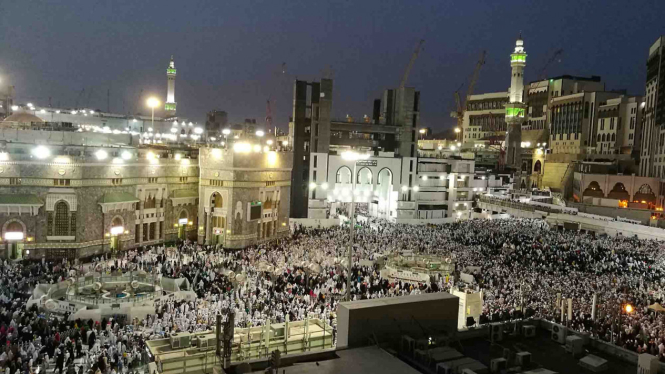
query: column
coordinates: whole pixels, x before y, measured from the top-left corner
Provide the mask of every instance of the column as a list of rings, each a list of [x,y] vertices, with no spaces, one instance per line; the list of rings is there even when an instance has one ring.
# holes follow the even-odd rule
[[[207,213],[206,212],[207,216],[205,231],[205,244],[210,244],[210,242],[212,235],[212,212],[211,212],[213,208],[211,206],[210,210],[211,211]]]
[[[139,243],[136,244],[139,244],[143,242],[143,218],[139,218]],[[144,209],[144,202],[142,199],[139,203],[139,217],[143,217]]]

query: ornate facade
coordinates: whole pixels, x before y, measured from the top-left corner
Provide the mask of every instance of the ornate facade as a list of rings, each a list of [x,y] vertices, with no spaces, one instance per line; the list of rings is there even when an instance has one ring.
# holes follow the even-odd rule
[[[145,245],[171,242],[186,238],[200,242],[238,248],[285,235],[288,225],[291,154],[262,150],[258,152],[236,153],[232,150],[178,146],[163,147],[131,146],[138,143],[135,136],[127,134],[89,136],[83,141],[52,142],[56,138],[66,139],[67,131],[37,131],[29,129],[12,129],[11,132],[21,132],[37,144],[6,142],[0,145],[0,257],[9,259],[82,258]]]

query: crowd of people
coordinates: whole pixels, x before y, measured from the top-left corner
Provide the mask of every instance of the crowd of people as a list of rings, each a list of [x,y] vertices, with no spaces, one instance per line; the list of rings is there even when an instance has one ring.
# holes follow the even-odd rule
[[[335,327],[336,306],[347,295],[347,277],[351,277],[350,298],[357,300],[445,291],[461,287],[483,292],[483,311],[477,324],[528,317],[536,317],[558,322],[634,351],[665,357],[665,317],[647,307],[664,299],[664,248],[661,242],[552,230],[542,220],[506,219],[502,220],[471,220],[442,225],[405,225],[376,221],[358,227],[355,234],[351,275],[347,273],[347,245],[350,231],[343,227],[297,229],[287,238],[238,251],[229,251],[184,241],[174,251],[162,246],[127,251],[117,260],[94,259],[93,265],[103,262],[115,270],[140,268],[162,277],[186,278],[197,297],[193,300],[155,302],[155,313],[134,321],[112,320],[99,323],[61,318],[53,324],[48,321],[54,317],[34,308],[26,309],[25,302],[36,283],[53,283],[64,280],[75,268],[66,263],[3,263],[0,296],[0,337],[6,341],[0,360],[7,374],[26,372],[39,365],[55,365],[58,371],[117,373],[126,372],[146,362],[143,354],[144,340],[162,337],[178,331],[203,331],[214,327],[217,313],[226,318],[233,312],[236,326],[244,327],[316,317]],[[410,282],[382,277],[380,269],[371,262],[388,254],[401,251],[437,255],[455,262],[457,271],[454,277],[436,277],[427,282]],[[471,284],[462,284],[458,273],[471,266],[480,268]],[[572,298],[572,319],[561,313],[561,304]],[[593,295],[598,299],[595,322],[591,315]],[[624,307],[630,303],[632,311]]]

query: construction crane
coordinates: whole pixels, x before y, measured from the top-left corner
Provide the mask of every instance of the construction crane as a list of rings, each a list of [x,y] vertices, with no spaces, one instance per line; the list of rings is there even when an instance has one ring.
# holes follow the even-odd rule
[[[538,78],[539,81],[546,79],[546,73],[547,69],[550,65],[553,62],[563,53],[563,49],[557,49],[551,56],[547,61],[539,73]]]
[[[459,89],[455,91],[454,95],[456,103],[456,112],[452,112],[450,116],[457,118],[457,126],[460,130],[459,135],[459,140],[463,139],[462,131],[463,125],[464,114],[470,97],[473,93],[474,88],[478,78],[481,67],[485,64],[486,51],[483,50],[473,72],[466,94],[463,104],[460,99]]]
[[[400,83],[399,89],[404,89],[405,86],[407,82],[410,72],[419,54],[425,39],[421,39],[416,45],[416,46],[410,61],[406,68],[404,74]]]

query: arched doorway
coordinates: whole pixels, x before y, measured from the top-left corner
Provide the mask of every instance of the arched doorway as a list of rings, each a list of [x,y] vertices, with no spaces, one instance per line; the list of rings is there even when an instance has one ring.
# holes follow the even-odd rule
[[[358,171],[357,180],[357,184],[359,185],[363,185],[372,184],[372,172],[369,168],[365,167],[363,167]]]
[[[583,192],[583,196],[600,197],[604,197],[604,193],[597,181],[592,181],[588,186]]]
[[[534,165],[534,173],[541,173],[542,165],[540,160],[537,160],[535,164]]]
[[[642,184],[633,198],[633,201],[641,203],[652,204],[656,202],[656,197],[649,184]]]
[[[25,236],[24,227],[22,223],[18,221],[13,221],[8,223],[5,229],[4,238],[7,244],[7,257],[12,260],[19,260],[23,258],[23,252],[24,242]]]
[[[338,170],[336,174],[336,183],[345,184],[347,184],[352,183],[351,176],[352,174],[350,168],[346,166],[341,166]]]
[[[221,210],[224,206],[223,198],[220,193],[214,192],[211,196],[210,204],[211,218],[211,233],[212,237],[209,243],[213,245],[219,244],[223,242],[223,236],[225,235],[226,219],[222,214]]]
[[[522,179],[520,187],[520,189],[525,190],[526,188],[526,184],[524,179]]]
[[[609,193],[607,197],[611,199],[624,200],[628,201],[630,197],[628,192],[627,192],[623,183],[619,182],[618,183],[617,182]]]
[[[110,248],[113,255],[117,254],[117,251],[121,250],[121,236],[124,232],[123,219],[117,216],[112,219],[111,223],[110,232],[111,235],[110,240]]]
[[[187,239],[186,238],[186,229],[189,224],[187,211],[183,209],[180,213],[178,217],[178,239],[183,240]]]
[[[392,210],[396,208],[393,201],[397,199],[397,196],[393,194],[393,174],[391,170],[387,168],[383,168],[378,172],[377,186],[375,191],[376,205],[374,203],[371,205],[376,206],[375,216],[376,215],[383,218],[389,218]]]

